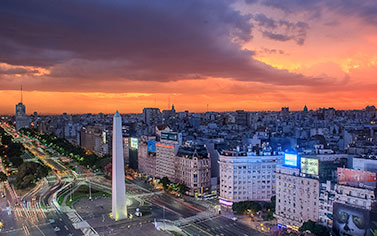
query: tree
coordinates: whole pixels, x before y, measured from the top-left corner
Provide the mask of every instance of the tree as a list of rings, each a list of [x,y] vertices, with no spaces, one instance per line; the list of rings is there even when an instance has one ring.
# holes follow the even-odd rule
[[[164,178],[160,179],[159,184],[160,182],[163,186],[164,190],[167,190],[169,185],[170,185],[171,182],[170,181],[168,178],[169,177],[164,176],[166,177],[162,177]]]
[[[5,175],[3,172],[0,172],[0,182],[8,180],[7,179],[6,173]]]
[[[182,194],[186,193],[189,189],[184,183],[180,183],[178,186],[178,191],[181,195]]]
[[[111,162],[107,164],[104,168],[104,174],[109,177],[112,177],[112,164]]]
[[[262,209],[261,205],[257,202],[253,201],[242,201],[244,202],[240,202],[234,203],[232,209],[238,214],[243,214],[245,211],[250,210],[254,213],[254,214]]]
[[[9,157],[9,162],[12,163],[12,167],[18,168],[18,167],[22,165],[24,161],[23,160],[21,157],[17,156],[13,156]]]
[[[36,162],[25,162],[18,168],[18,172],[16,176],[15,183],[16,188],[21,189],[29,187],[35,182],[40,179],[48,175],[49,168]]]
[[[303,223],[303,224],[299,229],[300,232],[306,232],[308,231],[313,234],[317,236],[328,236],[330,235],[329,231],[326,227],[319,224],[311,220],[308,221]]]

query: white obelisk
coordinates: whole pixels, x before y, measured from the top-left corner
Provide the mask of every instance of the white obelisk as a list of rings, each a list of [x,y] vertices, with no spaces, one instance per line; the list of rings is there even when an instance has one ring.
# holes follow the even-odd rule
[[[121,116],[117,110],[113,118],[113,124],[112,157],[112,216],[114,220],[119,220],[127,218],[127,211],[125,189],[125,183],[124,160],[123,152],[122,129],[122,123]]]

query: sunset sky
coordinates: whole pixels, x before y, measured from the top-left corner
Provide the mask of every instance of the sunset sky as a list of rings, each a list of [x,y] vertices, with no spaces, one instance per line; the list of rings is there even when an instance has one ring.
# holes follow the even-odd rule
[[[204,112],[208,108],[212,111],[227,111],[241,109],[250,111],[265,110],[279,110],[283,106],[289,106],[291,110],[301,110],[305,104],[311,109],[322,107],[334,107],[338,109],[361,109],[368,105],[377,105],[377,0],[164,0],[48,0],[1,0],[0,8],[0,113],[13,114],[20,97],[21,83],[24,91],[23,101],[29,114],[35,111],[42,114],[99,112],[110,113],[117,109],[123,113],[141,112],[144,107],[157,107],[167,110],[169,102],[175,105],[177,111]]]

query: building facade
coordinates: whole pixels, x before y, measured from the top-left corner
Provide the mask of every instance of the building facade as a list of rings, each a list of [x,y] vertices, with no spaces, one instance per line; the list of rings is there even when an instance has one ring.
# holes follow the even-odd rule
[[[220,197],[222,205],[222,211],[231,211],[231,206],[234,202],[249,201],[270,201],[271,197],[275,195],[276,188],[275,187],[275,170],[277,163],[281,163],[282,156],[254,156],[250,155],[246,152],[228,151],[222,151],[219,156],[220,184]]]
[[[290,167],[280,166],[276,168],[276,210],[274,215],[278,223],[292,229],[297,230],[306,221],[310,220],[317,222],[319,218],[319,206],[320,184],[318,177],[314,177],[304,176],[300,174],[300,169]]]
[[[205,193],[210,192],[211,180],[211,164],[207,150],[203,147],[199,148],[189,147],[180,147],[176,156],[175,161],[175,165],[176,181],[180,183],[184,183],[189,189],[188,194],[196,197],[201,196]]]
[[[174,182],[176,180],[175,176],[176,177],[174,165],[175,161],[175,156],[179,146],[179,144],[178,140],[168,139],[164,139],[162,137],[160,141],[156,143],[156,177],[160,178],[167,177],[170,181]]]
[[[16,129],[19,130],[23,128],[28,128],[30,125],[30,121],[29,117],[26,114],[26,110],[25,105],[21,102],[16,105],[16,120],[15,118],[16,125]]]

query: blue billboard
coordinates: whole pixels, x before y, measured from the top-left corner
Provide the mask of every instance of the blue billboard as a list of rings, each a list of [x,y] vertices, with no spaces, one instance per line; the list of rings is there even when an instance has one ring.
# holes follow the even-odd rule
[[[147,144],[148,146],[147,150],[149,151],[147,152],[151,152],[156,153],[156,141],[152,140],[148,140]]]
[[[287,153],[285,153],[284,156],[284,166],[295,167],[295,168],[299,167],[299,159],[297,154]]]

